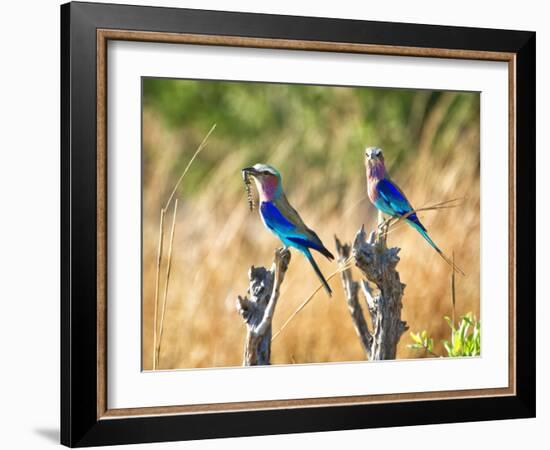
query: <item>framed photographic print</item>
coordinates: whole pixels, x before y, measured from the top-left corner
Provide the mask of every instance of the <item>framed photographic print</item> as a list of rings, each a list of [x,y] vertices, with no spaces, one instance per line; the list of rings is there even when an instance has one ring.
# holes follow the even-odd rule
[[[62,108],[61,197],[62,204],[61,441],[69,447],[530,417],[535,415],[535,150],[535,33],[531,32],[70,2],[61,7]]]

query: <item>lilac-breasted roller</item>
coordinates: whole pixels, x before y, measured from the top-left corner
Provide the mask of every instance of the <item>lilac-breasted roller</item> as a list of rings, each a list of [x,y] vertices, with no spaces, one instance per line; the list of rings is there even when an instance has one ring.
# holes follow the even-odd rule
[[[252,167],[242,169],[243,178],[247,183],[248,177],[252,177],[255,182],[259,196],[259,212],[264,225],[281,240],[285,248],[293,247],[300,251],[309,261],[330,297],[332,292],[326,280],[320,270],[309,249],[318,251],[330,260],[335,259],[330,251],[325,247],[316,233],[306,226],[297,212],[288,201],[282,187],[281,175],[274,167],[264,164],[257,164]]]
[[[385,214],[394,217],[403,217],[406,222],[418,231],[436,252],[455,270],[464,274],[441,250],[430,237],[426,229],[419,220],[413,208],[403,192],[389,177],[386,171],[382,149],[375,147],[368,147],[365,152],[365,161],[367,181],[367,188],[368,196],[373,205],[380,211]]]

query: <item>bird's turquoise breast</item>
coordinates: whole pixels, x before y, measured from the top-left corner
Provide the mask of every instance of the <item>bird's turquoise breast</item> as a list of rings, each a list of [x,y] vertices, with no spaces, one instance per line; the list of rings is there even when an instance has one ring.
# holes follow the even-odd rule
[[[380,196],[374,203],[374,206],[383,213],[389,215],[395,215],[395,211],[394,210],[391,206],[384,198]]]
[[[260,210],[260,214],[264,223],[268,228],[277,233],[282,232],[291,232],[296,228],[295,225],[286,218],[284,216],[279,210],[274,203],[270,202],[262,202],[259,209]]]

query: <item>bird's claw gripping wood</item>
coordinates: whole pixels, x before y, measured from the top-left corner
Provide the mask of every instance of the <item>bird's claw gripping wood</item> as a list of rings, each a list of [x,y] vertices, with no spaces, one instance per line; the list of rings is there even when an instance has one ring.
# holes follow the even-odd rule
[[[385,243],[387,240],[387,236],[392,220],[392,218],[388,218],[379,223],[376,232],[376,240]]]
[[[238,296],[236,304],[237,310],[242,317],[247,327],[247,335],[244,353],[243,365],[247,366],[256,365],[266,365],[270,363],[272,324],[275,309],[279,295],[279,291],[291,259],[291,254],[289,250],[284,248],[275,249],[273,264],[269,270],[264,267],[251,267],[248,274],[249,282],[248,295],[243,297]]]

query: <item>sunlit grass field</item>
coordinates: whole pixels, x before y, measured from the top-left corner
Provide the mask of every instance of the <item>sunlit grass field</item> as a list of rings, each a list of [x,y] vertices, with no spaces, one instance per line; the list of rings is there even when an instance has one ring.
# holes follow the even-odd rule
[[[463,198],[458,208],[423,212],[419,216],[434,240],[448,255],[454,252],[456,262],[467,274],[456,278],[456,316],[472,311],[479,319],[480,305],[479,276],[479,208],[479,94],[469,93],[178,80],[143,79],[143,369],[152,369],[153,323],[160,210],[197,147],[214,123],[216,128],[177,190],[178,205],[170,276],[158,369],[219,367],[241,365],[246,328],[235,307],[236,296],[246,294],[249,266],[271,265],[274,250],[281,243],[264,228],[257,211],[249,212],[240,169],[260,161],[279,168],[287,196],[308,226],[315,230],[327,247],[334,253],[334,235],[351,242],[361,225],[373,230],[378,215],[367,199],[363,157],[365,146],[382,146],[390,174],[416,208],[459,197]],[[322,289],[272,344],[273,364],[296,364],[361,360],[365,357],[350,318],[338,276],[329,281],[335,294],[329,299]],[[426,329],[436,342],[434,352],[445,354],[439,341],[449,335],[443,316],[451,314],[450,269],[415,230],[403,224],[388,236],[388,245],[401,247],[398,269],[406,286],[403,301],[403,317],[413,331]],[[283,285],[274,320],[274,333],[320,283],[306,260],[295,251]],[[397,358],[427,357],[422,351],[406,348],[412,342],[407,332],[399,344]],[[315,254],[319,267],[327,276],[337,269],[337,264]],[[170,208],[165,221],[168,232],[173,218]],[[161,276],[160,289],[163,293],[164,281]]]

